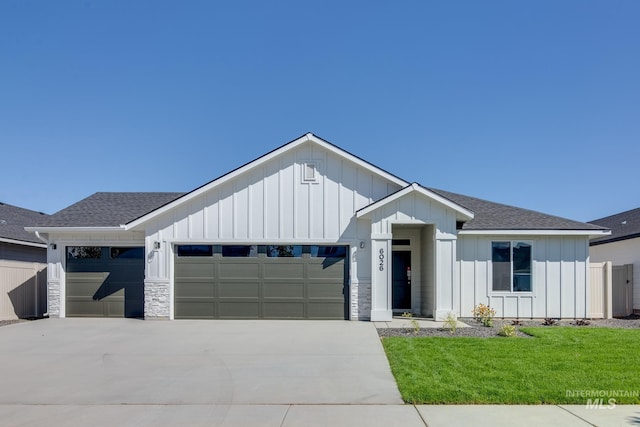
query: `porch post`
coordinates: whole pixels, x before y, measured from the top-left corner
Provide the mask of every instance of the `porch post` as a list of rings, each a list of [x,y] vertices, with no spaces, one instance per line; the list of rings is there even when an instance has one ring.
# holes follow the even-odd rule
[[[373,233],[371,237],[372,247],[372,300],[371,321],[392,321],[391,288],[391,273],[390,269],[391,265],[390,261],[391,251],[391,234],[377,234]]]
[[[456,283],[456,273],[455,269],[456,261],[456,236],[448,233],[436,232],[435,248],[436,258],[435,263],[436,301],[436,305],[434,313],[435,320],[445,320],[450,312],[456,312],[456,307],[459,306],[459,296],[455,289]]]

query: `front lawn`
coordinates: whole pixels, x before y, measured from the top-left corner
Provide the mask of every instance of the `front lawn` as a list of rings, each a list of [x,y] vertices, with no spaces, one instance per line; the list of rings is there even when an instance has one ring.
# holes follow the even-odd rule
[[[538,327],[521,329],[535,338],[444,338],[438,337],[412,338],[390,337],[382,340],[392,370],[403,398],[407,402],[437,404],[585,404],[589,398],[603,397],[605,406],[610,397],[616,398],[616,403],[640,404],[640,329]],[[592,392],[609,394],[602,396],[592,396]]]

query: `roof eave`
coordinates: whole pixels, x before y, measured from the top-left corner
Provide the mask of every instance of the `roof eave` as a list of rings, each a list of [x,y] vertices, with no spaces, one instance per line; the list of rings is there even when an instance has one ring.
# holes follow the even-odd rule
[[[525,235],[548,236],[584,236],[592,238],[605,236],[611,234],[610,230],[567,229],[566,230],[560,229],[474,229],[464,229],[458,231],[458,235],[499,235],[503,236],[514,235]]]
[[[13,244],[32,247],[43,248],[47,248],[46,244],[26,241],[14,239],[12,239],[0,237],[0,242]]]
[[[452,201],[434,192],[423,187],[416,183],[412,183],[404,188],[369,205],[362,208],[356,212],[356,217],[360,218],[365,216],[385,205],[394,201],[410,193],[415,191],[456,211],[460,216],[456,218],[464,221],[474,219],[475,213]]]
[[[125,230],[124,224],[117,226],[110,226],[88,227],[71,227],[67,226],[59,227],[46,226],[40,227],[25,227],[25,231],[32,232],[54,233],[75,232],[121,232]]]
[[[590,242],[590,246],[595,246],[608,243],[612,243],[617,242],[634,239],[636,238],[640,238],[640,233],[634,233],[636,234],[632,234],[623,236],[619,236],[601,240]],[[599,236],[597,237],[601,237],[603,236]]]

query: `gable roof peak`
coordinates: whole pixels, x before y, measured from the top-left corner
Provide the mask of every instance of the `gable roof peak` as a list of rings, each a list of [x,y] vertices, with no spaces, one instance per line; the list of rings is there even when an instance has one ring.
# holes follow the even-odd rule
[[[320,137],[308,131],[307,133],[233,170],[209,182],[158,208],[148,212],[140,217],[130,222],[126,223],[126,229],[130,229],[136,227],[157,215],[182,203],[188,202],[189,200],[226,182],[283,154],[305,143],[310,142],[318,145],[338,156],[348,160],[358,166],[368,170],[394,184],[403,187],[409,184],[406,181],[387,171],[355,155]]]

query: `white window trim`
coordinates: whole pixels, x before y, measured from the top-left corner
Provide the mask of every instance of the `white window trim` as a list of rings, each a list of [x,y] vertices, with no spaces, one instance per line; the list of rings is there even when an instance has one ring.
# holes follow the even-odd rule
[[[490,266],[489,270],[490,274],[490,279],[489,284],[490,290],[490,295],[532,295],[535,289],[534,274],[534,263],[533,250],[534,248],[533,241],[521,239],[513,240],[499,239],[489,241]],[[513,251],[514,243],[521,243],[530,244],[531,248],[531,291],[513,291]],[[492,245],[497,242],[508,242],[510,245],[510,282],[511,290],[507,291],[498,291],[493,289],[494,282],[493,281],[493,256]]]

